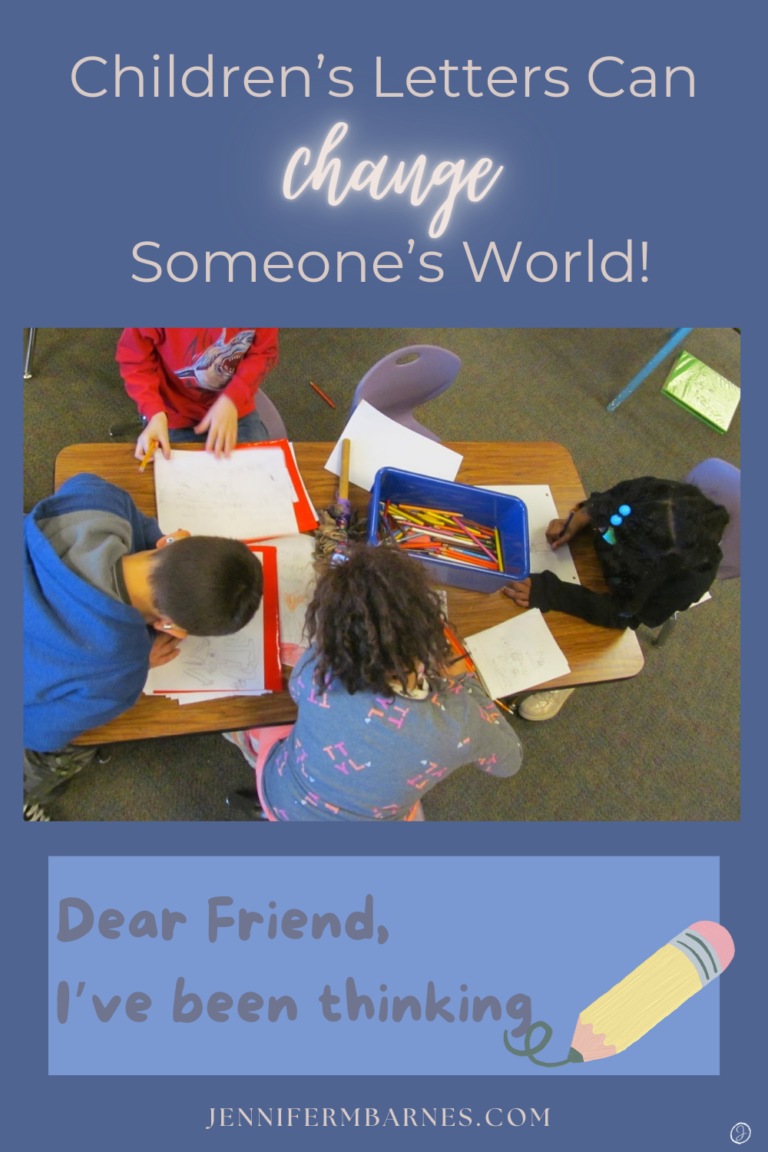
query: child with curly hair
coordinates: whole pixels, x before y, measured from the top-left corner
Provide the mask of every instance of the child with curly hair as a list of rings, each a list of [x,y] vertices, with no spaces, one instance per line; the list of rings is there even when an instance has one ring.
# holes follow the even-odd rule
[[[518,771],[523,756],[519,739],[474,677],[461,671],[447,641],[440,601],[417,562],[394,549],[361,545],[351,547],[346,560],[328,568],[320,577],[305,619],[309,648],[292,673],[289,689],[299,711],[295,726],[257,729],[237,735],[236,742],[256,769],[259,800],[267,818],[278,821],[423,820],[419,799],[459,767],[472,763],[491,776],[510,777]]]

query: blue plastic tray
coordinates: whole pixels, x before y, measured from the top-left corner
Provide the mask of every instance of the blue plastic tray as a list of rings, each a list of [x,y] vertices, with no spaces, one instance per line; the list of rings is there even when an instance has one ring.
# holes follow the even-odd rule
[[[379,506],[381,501],[403,502],[435,509],[458,512],[479,523],[498,528],[505,571],[497,572],[461,565],[447,559],[409,553],[426,567],[433,582],[476,591],[493,592],[512,580],[524,580],[529,574],[529,550],[527,510],[523,501],[516,497],[453,482],[449,482],[392,468],[383,468],[377,472],[368,507],[368,544],[378,544]]]

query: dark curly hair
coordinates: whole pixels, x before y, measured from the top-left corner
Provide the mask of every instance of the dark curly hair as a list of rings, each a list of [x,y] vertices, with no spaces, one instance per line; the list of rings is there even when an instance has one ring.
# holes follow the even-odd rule
[[[394,548],[354,545],[349,548],[346,560],[325,570],[319,578],[306,618],[306,634],[316,653],[315,679],[320,688],[337,679],[351,695],[361,690],[391,694],[391,681],[398,681],[406,691],[409,676],[423,666],[428,679],[438,680],[451,650],[444,633],[444,622],[440,598],[430,587],[424,571],[418,563]]]
[[[623,481],[606,492],[593,494],[585,504],[593,525],[602,535],[611,527],[610,517],[617,513],[620,505],[627,504],[632,510],[613,531],[615,545],[601,552],[601,561],[612,592],[632,611],[645,601],[649,586],[687,572],[716,570],[722,558],[720,542],[729,518],[727,510],[709,499],[699,488],[691,484],[648,477]]]

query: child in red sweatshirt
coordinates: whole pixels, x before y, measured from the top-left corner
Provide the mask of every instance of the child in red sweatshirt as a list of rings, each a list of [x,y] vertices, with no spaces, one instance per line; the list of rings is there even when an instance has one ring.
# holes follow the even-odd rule
[[[277,362],[277,329],[207,328],[125,328],[118,343],[116,358],[128,393],[136,402],[140,413],[147,423],[137,443],[136,458],[143,458],[154,440],[168,458],[170,453],[170,442],[205,440],[206,450],[227,456],[237,442],[254,442],[267,439],[268,435],[255,410],[255,394],[264,378]]]

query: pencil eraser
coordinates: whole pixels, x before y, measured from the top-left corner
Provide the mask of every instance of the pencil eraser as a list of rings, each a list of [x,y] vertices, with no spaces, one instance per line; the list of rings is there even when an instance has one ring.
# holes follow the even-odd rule
[[[715,948],[720,961],[721,971],[725,970],[731,961],[735,953],[735,945],[729,932],[718,923],[709,921],[701,921],[690,925],[688,931],[698,933],[710,944]]]

